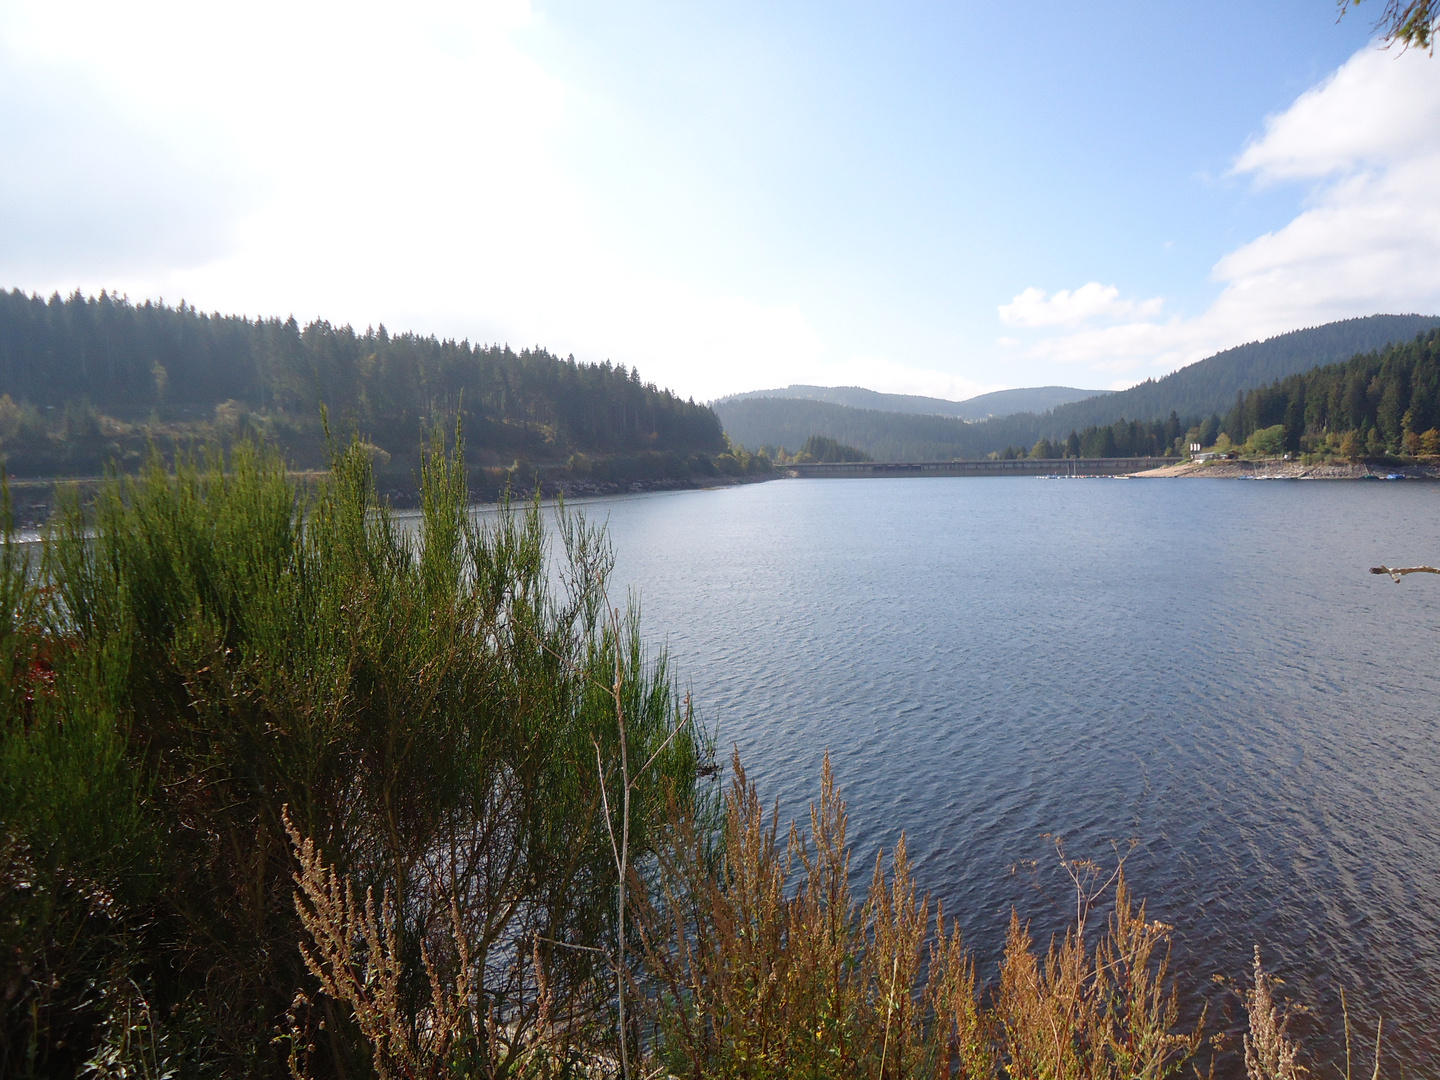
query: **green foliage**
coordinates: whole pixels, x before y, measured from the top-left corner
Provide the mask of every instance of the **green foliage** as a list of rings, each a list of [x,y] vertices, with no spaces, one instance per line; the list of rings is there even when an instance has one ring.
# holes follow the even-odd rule
[[[726,476],[739,477],[749,475],[763,476],[772,472],[773,464],[767,451],[763,448],[753,453],[747,450],[743,444],[731,442],[727,435],[725,439],[726,448],[725,452],[715,457],[712,467],[714,471]],[[707,470],[695,467],[694,471],[703,475]]]
[[[611,999],[594,991],[601,954],[551,943],[601,944],[613,927],[615,876],[596,761],[617,754],[613,685],[618,673],[632,759],[658,756],[631,793],[631,856],[643,863],[669,796],[688,799],[705,745],[674,692],[664,656],[646,657],[635,610],[611,617],[604,587],[612,560],[603,536],[575,516],[561,515],[556,551],[537,504],[480,522],[468,513],[464,463],[433,433],[424,452],[420,521],[408,528],[376,497],[372,454],[358,441],[335,454],[331,475],[309,496],[288,479],[277,452],[242,440],[225,463],[215,452],[168,471],[155,459],[137,479],[111,479],[90,508],[72,501],[57,518],[29,569],[18,544],[0,547],[0,636],[5,712],[0,754],[0,867],[5,971],[5,1076],[71,1073],[88,1056],[156,1063],[190,1074],[281,1076],[290,1050],[312,1075],[365,1075],[372,1057],[342,1003],[318,995],[301,959],[285,812],[346,883],[393,897],[400,1014],[417,1023],[428,994],[421,949],[447,963],[455,913],[475,949],[480,999],[507,1035],[491,1044],[485,1069],[498,1076],[539,1015],[538,955],[550,1000],[567,1004],[578,1022],[602,1023]]]
[[[143,904],[152,893],[156,838],[141,810],[138,780],[125,755],[125,742],[104,688],[116,657],[103,651],[80,661],[82,678],[65,677],[77,664],[72,640],[47,628],[44,591],[37,587],[32,552],[15,538],[7,483],[0,512],[0,712],[0,980],[6,988],[0,1002],[1,1074],[42,1074],[71,1065],[95,1017],[91,1001],[108,968],[124,958],[128,937],[116,913],[122,905]],[[52,1012],[54,1000],[69,996],[76,1005]]]
[[[858,449],[822,435],[812,434],[805,440],[795,458],[795,462],[868,462],[874,460],[871,456]]]
[[[1092,426],[1078,432],[1072,430],[1067,439],[1053,441],[1041,437],[1027,454],[1023,447],[1013,446],[990,456],[1004,461],[1028,457],[1032,459],[1067,458],[1164,457],[1176,454],[1182,425],[1174,413],[1167,420],[1154,422],[1127,421],[1123,418],[1110,425]]]
[[[1285,451],[1287,441],[1285,425],[1277,424],[1270,427],[1256,430],[1247,438],[1244,448],[1247,453],[1263,456],[1278,456]]]
[[[12,472],[90,469],[152,438],[162,443],[182,433],[229,437],[260,430],[310,467],[324,464],[326,450],[314,413],[321,401],[392,455],[410,457],[418,433],[434,414],[462,414],[476,450],[562,460],[575,450],[613,454],[665,451],[718,453],[723,447],[720,425],[712,410],[641,381],[637,371],[608,363],[585,365],[538,348],[521,351],[369,328],[362,334],[347,326],[205,314],[185,305],[134,304],[111,295],[32,298],[17,290],[0,294],[0,395],[0,433]],[[44,434],[63,439],[59,449]]]
[[[1285,450],[1322,454],[1335,453],[1352,460],[1403,453],[1426,453],[1425,434],[1440,427],[1440,331],[1431,331],[1412,340],[1290,377],[1239,396],[1222,424],[1233,439],[1246,443],[1257,433],[1283,426]]]

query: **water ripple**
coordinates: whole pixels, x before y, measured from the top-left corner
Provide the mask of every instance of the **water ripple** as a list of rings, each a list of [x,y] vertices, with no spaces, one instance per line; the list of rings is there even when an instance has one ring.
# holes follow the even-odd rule
[[[905,831],[922,883],[945,901],[991,976],[1012,905],[1044,936],[1063,924],[1065,903],[1047,833],[1062,836],[1070,854],[1102,856],[1135,840],[1127,870],[1153,916],[1176,925],[1174,961],[1184,981],[1224,1005],[1210,975],[1246,976],[1254,943],[1313,1012],[1306,1031],[1326,1030],[1325,1050],[1339,1055],[1339,989],[1363,1026],[1384,1014],[1389,1060],[1410,1075],[1440,1076],[1440,717],[1436,717],[1440,592],[1429,579],[1396,584],[1364,572],[1369,565],[1434,562],[1440,529],[1440,486],[1347,484],[1263,485],[1204,481],[1063,484],[1007,479],[790,481],[707,492],[666,494],[590,506],[591,518],[609,518],[621,582],[639,591],[648,632],[668,646],[706,721],[739,749],[763,791],[793,817],[817,794],[821,756],[829,749],[851,812],[859,875]]]

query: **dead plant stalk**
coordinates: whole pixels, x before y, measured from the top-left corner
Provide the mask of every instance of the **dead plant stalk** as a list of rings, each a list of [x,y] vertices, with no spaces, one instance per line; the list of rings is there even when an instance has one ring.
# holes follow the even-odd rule
[[[614,701],[620,754],[620,767],[622,783],[620,835],[618,843],[607,791],[607,776],[599,741],[592,737],[592,744],[595,748],[603,813],[617,871],[615,976],[617,1011],[617,1033],[623,1080],[630,1079],[629,1053],[626,1035],[625,992],[625,944],[626,886],[629,868],[630,807],[632,790],[650,767],[688,723],[692,714],[688,708],[681,721],[652,754],[632,780],[629,769],[627,735],[623,700],[624,678],[618,610],[607,603],[615,652],[613,685],[606,689]]]

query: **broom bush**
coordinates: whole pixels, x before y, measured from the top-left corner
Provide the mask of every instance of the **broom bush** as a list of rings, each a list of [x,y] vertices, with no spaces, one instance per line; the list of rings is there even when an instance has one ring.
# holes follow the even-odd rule
[[[619,670],[631,757],[656,760],[631,786],[630,848],[643,859],[670,798],[692,792],[704,742],[673,688],[664,656],[645,657],[635,611],[611,615],[604,590],[612,559],[603,536],[576,517],[563,515],[557,551],[549,551],[538,505],[503,510],[485,525],[471,518],[458,444],[448,455],[438,432],[426,440],[419,527],[406,529],[376,497],[369,456],[359,442],[335,453],[331,473],[313,492],[296,487],[274,450],[248,443],[165,470],[158,458],[136,479],[111,478],[91,506],[65,505],[31,557],[8,529],[0,556],[0,921],[3,1006],[0,1076],[114,1075],[365,1076],[380,1063],[350,1003],[324,993],[301,953],[307,904],[297,905],[290,826],[357,895],[377,897],[396,974],[390,1015],[417,1039],[434,1012],[431,979],[453,984],[457,937],[468,945],[474,1010],[491,1034],[464,1049],[475,1074],[501,1076],[517,1066],[537,1024],[567,1024],[577,1040],[609,1022],[610,997],[601,992],[617,882],[595,761],[616,756],[615,673]],[[361,971],[368,958],[359,939],[347,961]]]

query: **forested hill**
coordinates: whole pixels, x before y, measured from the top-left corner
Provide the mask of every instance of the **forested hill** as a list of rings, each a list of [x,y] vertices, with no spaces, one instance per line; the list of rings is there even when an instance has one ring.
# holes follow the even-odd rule
[[[1291,332],[1226,350],[1156,380],[1148,380],[1128,390],[1056,407],[1036,429],[1036,437],[1063,438],[1069,431],[1111,423],[1122,417],[1145,421],[1162,419],[1173,412],[1184,418],[1222,413],[1234,404],[1236,394],[1318,366],[1331,364],[1408,339],[1440,325],[1440,317],[1411,315],[1373,315]]]
[[[959,401],[917,395],[889,394],[852,386],[830,387],[794,384],[782,389],[754,391],[726,396],[713,403],[717,406],[754,398],[787,398],[813,400],[858,408],[901,413],[945,416],[974,421],[1021,412],[1042,412],[1063,404],[1100,395],[1107,392],[1054,386],[1002,390]]]
[[[1392,455],[1440,455],[1440,329],[1413,340],[1289,377],[1243,395],[1218,425],[1235,443],[1243,442],[1257,431],[1282,426],[1285,448],[1306,453],[1342,453],[1348,457]]]
[[[1284,376],[1368,352],[1440,325],[1440,317],[1377,315],[1299,331],[1224,351],[1165,377],[1124,391],[1062,405],[1046,413],[1014,413],[974,423],[938,416],[920,416],[792,398],[757,398],[717,403],[715,407],[730,437],[747,445],[796,448],[814,433],[857,447],[880,460],[915,460],[983,457],[1010,447],[1030,448],[1040,439],[1065,440],[1070,433],[1115,426],[1119,421],[1167,421],[1172,414],[1185,423],[1232,408],[1237,394],[1266,384]]]
[[[653,451],[717,453],[725,449],[720,424],[712,410],[648,383],[622,365],[578,363],[540,348],[521,350],[376,329],[363,332],[319,320],[302,327],[295,320],[206,314],[186,305],[136,304],[108,295],[41,298],[17,290],[0,294],[0,393],[12,399],[0,421],[0,446],[13,466],[40,435],[71,446],[133,423],[149,422],[163,440],[167,426],[248,416],[293,446],[314,445],[322,401],[338,426],[354,425],[381,448],[394,453],[410,453],[428,416],[462,410],[471,452],[498,458],[554,459],[578,451],[596,455]]]
[[[936,460],[983,456],[989,449],[976,436],[978,427],[952,417],[909,414],[857,408],[826,402],[789,398],[754,398],[715,404],[715,408],[730,438],[747,446],[782,447],[794,451],[816,434],[859,449],[880,461]],[[1031,414],[1023,414],[1026,432],[1036,418]]]

